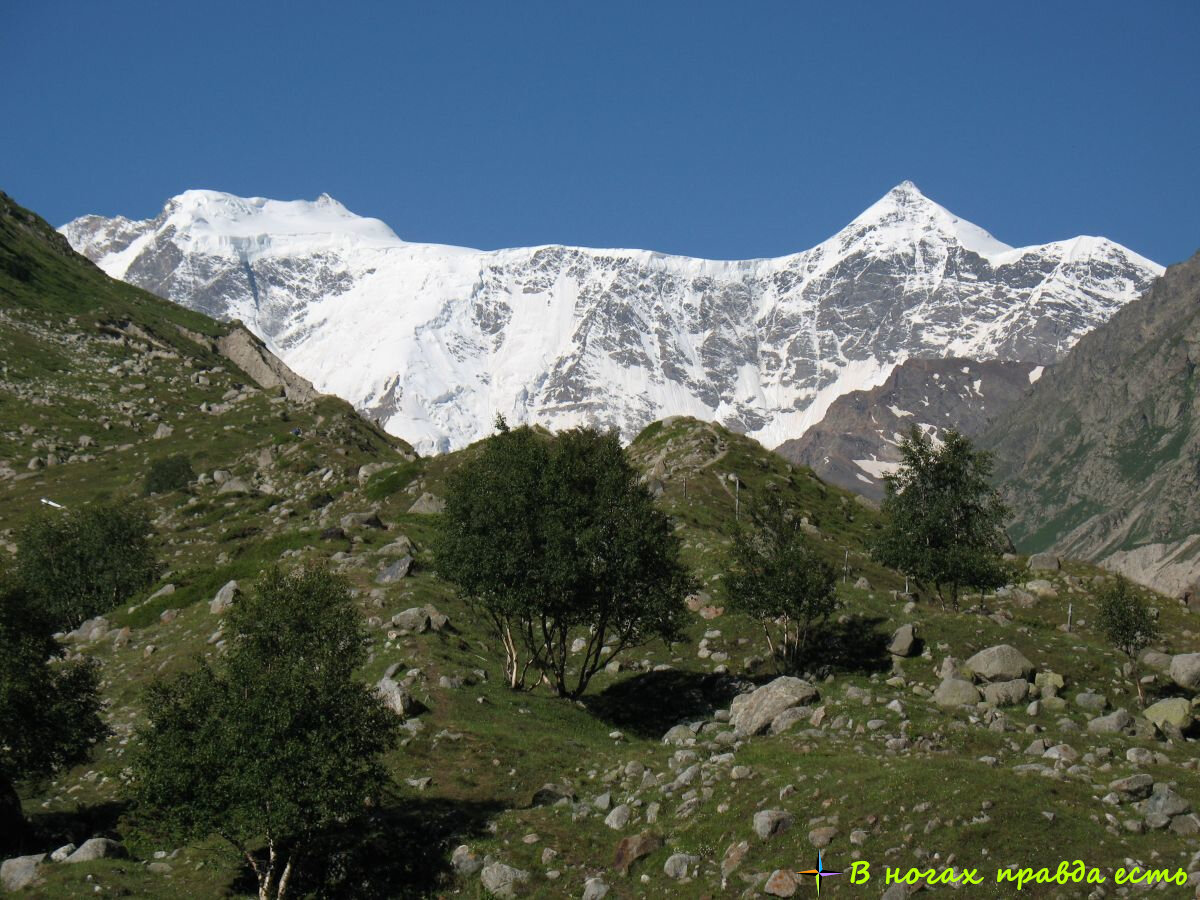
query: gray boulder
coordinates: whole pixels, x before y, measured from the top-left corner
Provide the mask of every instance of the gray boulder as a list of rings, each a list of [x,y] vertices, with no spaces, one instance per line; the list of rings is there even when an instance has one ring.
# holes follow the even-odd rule
[[[997,645],[981,651],[966,661],[966,665],[976,676],[985,681],[1007,681],[1017,679],[1029,679],[1034,670],[1034,665],[1015,648],[1009,645]]]
[[[396,627],[417,633],[422,633],[430,629],[431,623],[431,618],[427,609],[423,607],[414,607],[395,614],[392,618],[392,624]]]
[[[34,882],[38,876],[38,871],[42,863],[46,858],[46,853],[10,858],[0,864],[0,885],[6,892],[13,892],[21,890]]]
[[[214,615],[222,615],[230,608],[235,600],[240,594],[240,589],[236,580],[231,580],[224,585],[210,602],[210,613]]]
[[[105,838],[93,838],[86,841],[63,861],[67,864],[86,862],[107,858],[123,858],[127,856],[127,852],[121,843]]]
[[[1123,733],[1133,726],[1135,720],[1125,709],[1118,709],[1112,713],[1092,719],[1088,722],[1087,729],[1090,733],[1101,734],[1112,734]]]
[[[967,705],[974,705],[980,701],[980,694],[977,688],[971,682],[955,678],[944,679],[933,694],[933,700],[939,707],[952,708]]]
[[[756,834],[760,839],[765,840],[780,834],[790,829],[794,823],[794,817],[786,811],[777,809],[769,809],[756,812],[753,817],[753,828]]]
[[[601,900],[606,897],[609,891],[609,887],[603,880],[598,877],[591,877],[586,880],[582,896],[582,900]]]
[[[993,706],[1000,707],[1016,705],[1024,701],[1028,695],[1030,684],[1022,678],[1007,681],[995,682],[984,685],[983,690],[984,699]]]
[[[382,530],[386,527],[380,518],[377,511],[372,510],[362,512],[352,513],[342,516],[339,522],[340,527],[347,531],[354,528],[368,528]]]
[[[1100,712],[1107,708],[1108,703],[1106,697],[1100,694],[1089,692],[1081,692],[1075,696],[1075,705],[1084,710],[1095,712]]]
[[[1057,571],[1061,569],[1061,561],[1057,556],[1051,553],[1037,553],[1030,556],[1028,564],[1029,571]]]
[[[405,686],[396,681],[389,675],[386,675],[376,684],[376,691],[382,698],[386,706],[398,715],[405,719],[417,715],[424,710],[425,706],[412,695]]]
[[[678,880],[687,876],[692,866],[696,864],[699,860],[698,856],[681,853],[676,853],[668,857],[664,865],[664,873],[669,877]]]
[[[416,551],[412,542],[406,535],[400,535],[397,539],[379,549],[378,553],[382,555],[399,557],[402,556],[411,556]]]
[[[789,676],[782,676],[749,693],[740,695],[733,700],[730,709],[730,723],[739,734],[754,735],[763,733],[777,716],[785,710],[793,707],[809,705],[819,697],[819,691],[808,682]]]
[[[493,894],[499,897],[515,897],[516,887],[528,881],[530,876],[528,872],[497,862],[491,862],[483,867],[481,873],[481,880],[484,887]]]
[[[916,628],[914,624],[909,623],[901,626],[894,633],[888,648],[890,655],[901,657],[910,657],[916,653],[918,641]]]
[[[1200,653],[1176,654],[1172,659],[1169,671],[1170,677],[1180,687],[1193,693],[1200,692]]]
[[[393,584],[407,577],[413,564],[413,558],[406,555],[383,568],[376,576],[375,583],[383,585]]]
[[[222,495],[236,493],[251,493],[252,489],[249,483],[244,479],[240,477],[233,477],[228,479],[220,485],[217,493]]]
[[[452,852],[451,865],[456,874],[463,876],[471,876],[483,869],[483,860],[466,844],[459,846]]]

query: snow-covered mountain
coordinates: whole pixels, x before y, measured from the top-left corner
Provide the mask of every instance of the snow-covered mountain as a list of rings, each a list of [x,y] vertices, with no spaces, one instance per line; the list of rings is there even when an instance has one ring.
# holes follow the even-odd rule
[[[677,413],[718,420],[771,446],[803,434],[839,395],[881,384],[894,365],[910,357],[961,357],[1054,363],[1082,336],[1146,289],[1163,268],[1104,238],[1082,237],[1040,246],[1011,248],[928,199],[905,181],[818,247],[778,259],[710,261],[637,250],[602,250],[560,246],[484,251],[402,241],[381,221],[356,216],[326,194],[314,202],[247,199],[212,191],[189,191],[170,200],[156,218],[143,221],[85,216],[61,228],[73,246],[114,276],[221,319],[239,318],[319,390],[344,397],[425,452],[458,448],[490,432],[495,414],[556,429],[584,423],[617,428],[628,438],[650,421]]]

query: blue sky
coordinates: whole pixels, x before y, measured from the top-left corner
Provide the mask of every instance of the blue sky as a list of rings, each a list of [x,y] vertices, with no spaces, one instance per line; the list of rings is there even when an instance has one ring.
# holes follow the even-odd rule
[[[554,242],[629,247],[722,258],[772,256],[807,248],[831,234],[900,180],[911,179],[929,196],[1012,245],[1103,233],[1164,264],[1188,257],[1200,244],[1200,4],[1192,0],[1133,2],[728,2],[340,2],[48,2],[5,3],[0,15],[0,187],[56,224],[86,212],[151,217],[168,197],[194,186],[291,200],[329,192],[357,213],[383,218],[403,238],[489,248]]]

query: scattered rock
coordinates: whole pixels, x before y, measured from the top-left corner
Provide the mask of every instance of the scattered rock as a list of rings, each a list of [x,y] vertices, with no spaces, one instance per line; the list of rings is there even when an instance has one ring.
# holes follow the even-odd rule
[[[756,812],[753,818],[753,827],[756,834],[761,840],[767,840],[790,829],[794,822],[794,817],[786,811],[777,809],[769,809]]]
[[[528,881],[530,876],[528,872],[497,862],[492,862],[481,869],[481,880],[484,887],[493,894],[499,897],[515,897],[516,886]]]
[[[1134,724],[1133,716],[1123,709],[1118,709],[1109,715],[1094,718],[1088,722],[1087,729],[1090,733],[1103,734],[1115,734],[1124,732]]]
[[[656,834],[649,832],[642,832],[637,835],[624,837],[618,844],[614,856],[612,867],[624,875],[636,861],[649,855],[658,850],[662,845],[662,838]]]
[[[909,623],[901,626],[894,633],[888,648],[890,655],[901,657],[910,657],[918,651],[918,641],[916,628],[914,624]]]
[[[943,680],[934,693],[933,700],[938,706],[950,708],[968,705],[974,705],[980,701],[980,694],[977,688],[971,682],[956,678],[948,678]]]
[[[416,633],[423,633],[429,629],[431,624],[429,612],[423,607],[413,607],[396,614],[391,619],[392,624],[396,627]]]
[[[237,580],[231,580],[224,585],[210,602],[210,613],[214,615],[222,615],[230,608],[235,600],[240,594],[240,589]]]
[[[631,818],[631,808],[626,804],[620,804],[611,810],[604,820],[605,825],[611,829],[616,830],[622,830],[627,826]]]
[[[781,712],[792,707],[809,705],[820,696],[818,690],[806,681],[790,676],[782,676],[751,692],[734,698],[730,708],[730,722],[739,733],[745,735],[755,735],[764,732]]]
[[[1176,654],[1172,659],[1169,670],[1170,677],[1181,688],[1196,693],[1200,693],[1200,653]]]
[[[407,577],[413,564],[413,557],[406,555],[383,568],[376,576],[375,583],[383,585],[393,584]]]
[[[1028,568],[1032,571],[1057,571],[1061,569],[1061,561],[1057,556],[1051,553],[1036,553],[1029,557]]]
[[[430,493],[426,492],[421,495],[410,507],[408,511],[411,514],[435,514],[443,512],[445,508],[445,500]]]
[[[87,862],[99,859],[110,858],[123,858],[128,856],[124,846],[118,842],[105,838],[93,838],[86,841],[63,861],[68,864]]]
[[[1186,698],[1178,697],[1173,697],[1160,700],[1145,709],[1143,715],[1147,720],[1160,727],[1167,725],[1183,730],[1187,729],[1192,723],[1192,709],[1191,704]]]
[[[681,853],[674,853],[666,860],[663,871],[669,877],[678,880],[687,877],[692,866],[699,862],[698,856]]]
[[[38,871],[42,863],[46,858],[46,853],[11,858],[4,861],[0,866],[0,885],[5,891],[14,892],[22,889],[32,884],[38,878]]]
[[[994,707],[1002,707],[1016,705],[1024,701],[1028,694],[1030,686],[1028,682],[1023,679],[1013,679],[1015,680],[992,682],[983,686],[983,698]]]
[[[775,869],[768,877],[763,889],[764,893],[771,896],[788,898],[795,895],[797,888],[797,884],[793,872],[783,869]]]
[[[981,651],[966,661],[966,666],[979,678],[987,682],[1027,679],[1033,674],[1034,666],[1020,651],[1009,645],[997,645]]]
[[[593,877],[586,880],[582,896],[582,900],[601,900],[608,894],[609,887],[602,879]]]
[[[472,876],[483,868],[483,861],[469,846],[464,844],[457,847],[452,853],[451,864],[454,871],[461,876]]]
[[[339,522],[340,527],[346,531],[356,528],[366,528],[382,530],[386,527],[380,518],[377,511],[372,510],[363,512],[352,513],[342,516]]]

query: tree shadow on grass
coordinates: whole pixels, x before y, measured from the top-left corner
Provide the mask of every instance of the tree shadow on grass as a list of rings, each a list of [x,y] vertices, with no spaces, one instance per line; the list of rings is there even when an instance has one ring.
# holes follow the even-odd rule
[[[891,670],[891,657],[887,650],[891,636],[877,630],[878,626],[887,620],[881,617],[869,617],[857,615],[848,616],[844,622],[830,622],[820,628],[813,641],[808,656],[806,668],[824,675],[840,672],[874,673]]]
[[[645,738],[658,739],[672,726],[689,719],[709,718],[719,708],[727,707],[732,699],[752,685],[748,680],[727,675],[665,670],[639,674],[611,686],[600,693],[583,698],[584,704],[594,716],[620,729]]]
[[[489,820],[508,807],[495,801],[458,801],[450,799],[391,796],[386,804],[348,823],[317,836],[312,849],[298,865],[289,895],[359,899],[429,897],[450,884],[450,856],[455,846],[483,833]],[[257,889],[253,874],[246,866],[233,888],[253,895]]]
[[[85,840],[97,836],[119,837],[121,819],[130,805],[124,801],[109,801],[88,806],[81,806],[72,811],[34,812],[27,811],[27,821],[24,828],[8,842],[0,838],[0,844],[10,844],[0,849],[22,853],[37,853],[55,849],[68,843],[82,844]]]

